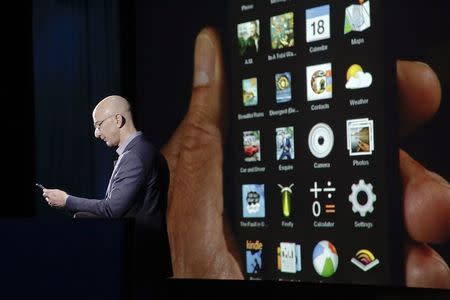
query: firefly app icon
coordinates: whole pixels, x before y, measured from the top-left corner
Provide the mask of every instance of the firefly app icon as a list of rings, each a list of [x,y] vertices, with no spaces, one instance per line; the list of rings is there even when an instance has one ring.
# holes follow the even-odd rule
[[[374,267],[379,264],[379,260],[374,256],[372,252],[366,249],[360,249],[356,254],[351,260],[352,263],[360,269],[366,272]]]
[[[278,187],[280,187],[281,191],[282,208],[283,216],[287,218],[288,217],[290,216],[291,212],[291,204],[292,192],[292,188],[294,185],[295,184],[291,184],[288,186],[283,186],[280,184],[278,184]]]

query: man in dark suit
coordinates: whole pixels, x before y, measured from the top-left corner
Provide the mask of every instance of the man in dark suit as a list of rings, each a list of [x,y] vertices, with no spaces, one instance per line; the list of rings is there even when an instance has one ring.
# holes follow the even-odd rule
[[[89,199],[69,195],[64,191],[56,189],[43,189],[43,195],[50,206],[58,208],[63,208],[72,213],[77,217],[103,217],[107,218],[128,217],[135,217],[134,271],[137,276],[136,279],[142,281],[142,277],[162,278],[172,276],[172,271],[166,221],[167,196],[169,181],[169,173],[167,163],[163,155],[135,128],[128,101],[121,96],[109,96],[98,103],[92,114],[95,129],[94,134],[96,138],[100,138],[110,147],[117,147],[118,158],[111,176],[104,199]]]

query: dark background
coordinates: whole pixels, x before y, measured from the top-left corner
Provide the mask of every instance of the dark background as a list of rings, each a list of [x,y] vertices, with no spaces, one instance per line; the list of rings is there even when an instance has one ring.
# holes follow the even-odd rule
[[[13,166],[5,169],[9,173],[1,212],[2,244],[0,255],[2,262],[2,293],[19,299],[28,296],[68,298],[100,298],[117,299],[126,295],[127,287],[123,276],[127,263],[127,252],[124,242],[127,238],[126,225],[111,222],[86,225],[74,223],[63,213],[46,207],[33,186],[35,179],[47,187],[59,187],[79,196],[102,197],[112,169],[113,151],[94,139],[91,112],[96,103],[105,96],[116,93],[125,96],[136,106],[137,123],[158,148],[166,142],[185,114],[189,101],[195,36],[204,25],[214,25],[225,37],[227,0],[213,1],[202,0],[161,2],[136,0],[127,1],[36,0],[8,10],[16,19],[5,26],[4,45],[8,57],[14,57],[9,77],[15,84],[7,87],[13,93],[6,99],[4,127],[7,154],[4,165],[13,162]],[[396,29],[400,45],[395,50],[399,58],[425,61],[438,73],[442,88],[442,103],[436,117],[402,143],[402,147],[428,168],[450,180],[450,163],[448,134],[450,115],[450,32],[449,4],[443,0],[423,4],[401,0],[390,2],[398,17]],[[233,287],[244,288],[238,292],[264,294],[299,293],[295,286],[249,283],[186,281],[171,282],[172,287],[198,295],[216,289],[233,296]],[[434,295],[428,290],[372,289],[372,296],[386,298],[404,295],[420,297]],[[448,244],[436,247],[449,263],[450,250]],[[331,294],[346,288],[338,286],[323,290]],[[318,287],[305,286],[315,293]]]

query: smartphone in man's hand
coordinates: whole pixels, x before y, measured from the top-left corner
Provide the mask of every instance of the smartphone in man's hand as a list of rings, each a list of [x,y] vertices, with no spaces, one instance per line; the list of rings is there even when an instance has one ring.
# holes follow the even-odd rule
[[[42,185],[38,183],[36,183],[34,184],[42,190],[46,188]]]

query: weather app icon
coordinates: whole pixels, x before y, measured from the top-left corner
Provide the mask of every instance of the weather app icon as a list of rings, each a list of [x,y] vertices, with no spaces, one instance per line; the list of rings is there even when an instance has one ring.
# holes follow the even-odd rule
[[[347,7],[345,11],[345,15],[344,34],[346,34],[353,31],[360,32],[365,30],[371,26],[370,11],[370,1],[359,0],[359,4],[354,4]]]
[[[320,276],[325,277],[329,277],[333,275],[336,271],[338,266],[338,262],[339,260],[336,248],[331,242],[325,240],[321,240],[315,247],[313,251],[313,265],[315,270]]]
[[[372,252],[366,249],[360,249],[356,254],[351,260],[352,263],[356,266],[362,270],[366,272],[374,267],[379,264],[379,260],[374,256]]]
[[[357,89],[366,88],[372,85],[372,75],[368,72],[364,72],[362,68],[359,64],[353,64],[348,68],[346,76],[346,81],[347,79],[346,86],[345,84],[346,89]]]

